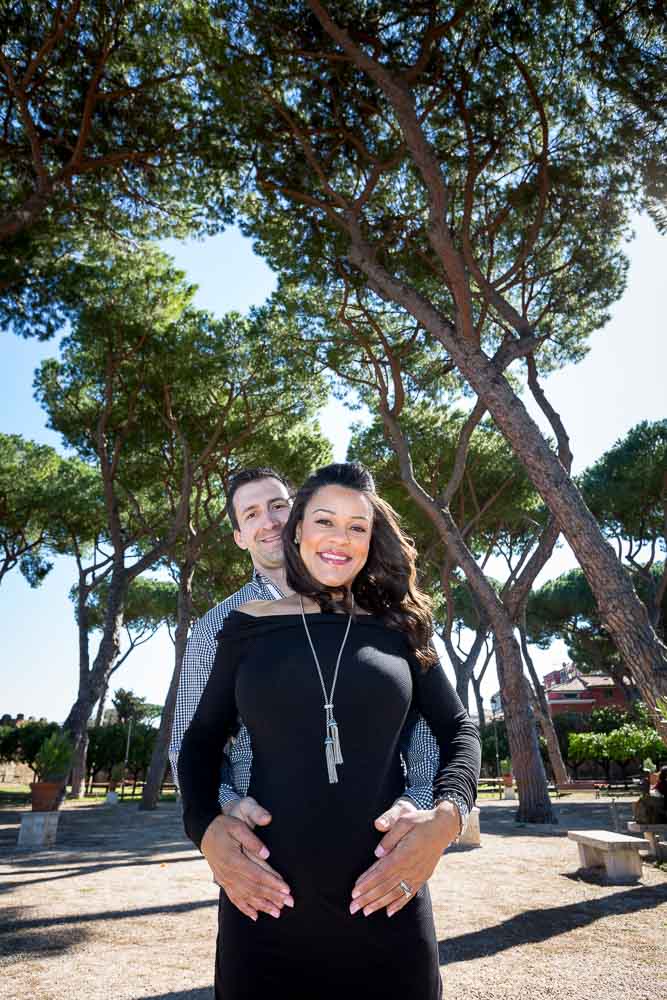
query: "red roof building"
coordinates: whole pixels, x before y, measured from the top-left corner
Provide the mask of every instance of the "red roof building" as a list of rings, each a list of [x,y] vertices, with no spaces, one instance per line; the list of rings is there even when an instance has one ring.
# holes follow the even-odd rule
[[[553,716],[567,712],[578,712],[589,715],[595,708],[612,707],[627,711],[628,705],[624,692],[611,676],[599,674],[583,674],[571,667],[566,673],[570,676],[563,677],[564,671],[554,671],[543,678],[550,714]]]

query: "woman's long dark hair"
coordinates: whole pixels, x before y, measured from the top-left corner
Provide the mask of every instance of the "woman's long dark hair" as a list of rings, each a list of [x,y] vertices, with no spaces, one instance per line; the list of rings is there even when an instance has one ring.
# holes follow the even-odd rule
[[[283,532],[287,584],[295,592],[315,600],[323,612],[336,610],[339,606],[334,593],[310,574],[302,560],[295,539],[297,525],[303,520],[305,508],[318,490],[326,486],[335,485],[363,493],[372,505],[373,517],[368,559],[351,586],[355,601],[367,612],[378,616],[387,624],[404,632],[419,664],[426,670],[438,661],[431,639],[433,630],[432,601],[417,587],[416,566],[416,550],[412,541],[401,529],[398,516],[391,506],[377,495],[372,475],[360,462],[331,464],[318,470],[307,479],[294,498],[290,515]]]

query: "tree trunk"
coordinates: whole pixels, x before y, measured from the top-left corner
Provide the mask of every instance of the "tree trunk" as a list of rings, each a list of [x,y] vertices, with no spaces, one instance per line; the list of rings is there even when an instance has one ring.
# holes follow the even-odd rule
[[[449,511],[435,502],[415,480],[408,446],[398,422],[385,405],[380,407],[386,432],[398,458],[402,477],[411,496],[433,523],[452,558],[463,569],[472,592],[493,632],[495,641],[496,662],[504,709],[509,744],[516,777],[520,803],[516,818],[520,822],[543,823],[556,822],[548,792],[547,782],[537,740],[532,711],[525,688],[521,652],[507,611],[472,555]]]
[[[442,630],[440,634],[456,678],[456,692],[466,710],[469,711],[469,689],[476,665],[488,631],[487,625],[478,628],[472,645],[468,652],[465,656],[459,656],[451,640],[451,635],[448,624]]]
[[[571,782],[563,759],[554,725],[549,711],[548,702],[543,686],[539,679],[529,652],[525,628],[525,610],[524,619],[520,627],[520,633],[522,653],[532,681],[532,688],[535,700],[533,706],[539,720],[541,730],[547,744],[549,759],[556,785],[565,785]]]
[[[480,733],[483,734],[485,730],[486,726],[485,712],[481,692],[481,682],[473,673],[471,679],[476,705],[479,722]]]
[[[667,696],[667,650],[651,626],[646,608],[635,592],[631,579],[606,541],[579,491],[500,369],[477,345],[473,336],[465,337],[440,315],[430,302],[406,284],[393,278],[379,263],[354,223],[348,223],[352,242],[349,258],[368,278],[373,289],[383,297],[402,306],[441,344],[482,402],[524,466],[529,477],[551,511],[574,552],[595,597],[601,619],[611,635],[650,709],[657,715],[656,697]],[[456,300],[466,298],[468,291],[463,285],[465,270],[461,265],[460,274],[450,275]],[[663,736],[667,738],[667,723],[655,722]]]
[[[557,823],[548,791],[548,784],[540,751],[532,708],[527,695],[519,646],[512,634],[510,643],[508,636],[495,634],[496,664],[512,765],[519,796],[519,807],[515,816],[516,822],[531,823]]]
[[[68,797],[74,799],[83,798],[85,790],[86,760],[88,743],[87,725],[96,698],[91,698],[88,688],[82,688],[62,728],[71,735],[74,745],[74,752],[70,779],[71,789]]]
[[[78,610],[80,659],[79,668],[79,689],[77,698],[63,726],[73,739],[76,764],[72,782],[70,798],[80,798],[83,794],[83,782],[86,772],[87,726],[93,707],[100,697],[107,684],[113,665],[120,648],[120,631],[122,626],[125,598],[129,581],[121,563],[115,567],[111,579],[101,641],[92,668],[88,667],[88,610],[85,603],[85,597],[80,597]]]
[[[195,564],[193,558],[183,564],[180,571],[177,618],[174,647],[174,668],[163,710],[159,729],[143,789],[139,809],[144,810],[154,810],[157,806],[168,760],[168,755],[183,657],[185,651],[192,614],[192,584]]]
[[[95,722],[95,726],[98,727],[102,725],[106,698],[108,693],[109,683],[109,677],[106,682],[99,699],[98,704]]]
[[[87,722],[81,738],[76,745],[71,774],[71,790],[68,798],[77,799],[84,797],[85,793],[86,763],[88,744]]]

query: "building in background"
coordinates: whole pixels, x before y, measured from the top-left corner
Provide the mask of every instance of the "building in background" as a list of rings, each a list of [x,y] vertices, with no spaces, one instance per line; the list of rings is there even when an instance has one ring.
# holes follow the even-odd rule
[[[564,663],[561,668],[549,672],[542,678],[551,717],[565,713],[577,712],[588,715],[595,709],[605,707],[613,707],[626,712],[629,706],[624,690],[612,677],[602,673],[586,674],[581,672],[571,663]],[[496,692],[490,699],[492,716],[498,719],[504,718],[500,692]]]
[[[562,668],[548,673],[543,679],[549,710],[552,717],[559,714],[575,712],[588,715],[595,709],[606,707],[612,707],[625,711],[628,707],[626,695],[622,688],[611,676],[600,673],[584,674],[572,664],[564,664]]]
[[[20,727],[30,722],[39,721],[41,723],[47,723],[46,717],[42,717],[38,720],[34,716],[30,716],[26,719],[24,713],[18,713],[15,718],[8,714],[5,714],[0,717],[0,726]]]

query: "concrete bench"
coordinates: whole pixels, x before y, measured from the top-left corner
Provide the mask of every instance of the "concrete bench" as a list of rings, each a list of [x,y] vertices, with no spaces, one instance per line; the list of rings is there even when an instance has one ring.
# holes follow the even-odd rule
[[[605,866],[608,881],[618,883],[634,882],[642,875],[642,864],[638,851],[646,846],[644,840],[605,830],[591,830],[589,831],[568,831],[568,838],[577,843],[581,868]]]
[[[60,813],[56,811],[41,812],[32,811],[22,814],[18,838],[18,847],[34,848],[53,847],[56,841],[57,830]]]
[[[467,827],[465,831],[458,840],[458,843],[465,846],[481,846],[480,839],[480,820],[479,822],[480,811],[478,807],[473,807],[470,813]]]
[[[658,860],[662,860],[662,855],[667,855],[667,844],[660,844],[661,840],[667,841],[667,824],[642,824],[631,820],[627,825],[628,830],[632,833],[641,834],[648,843],[650,847],[651,855]]]

